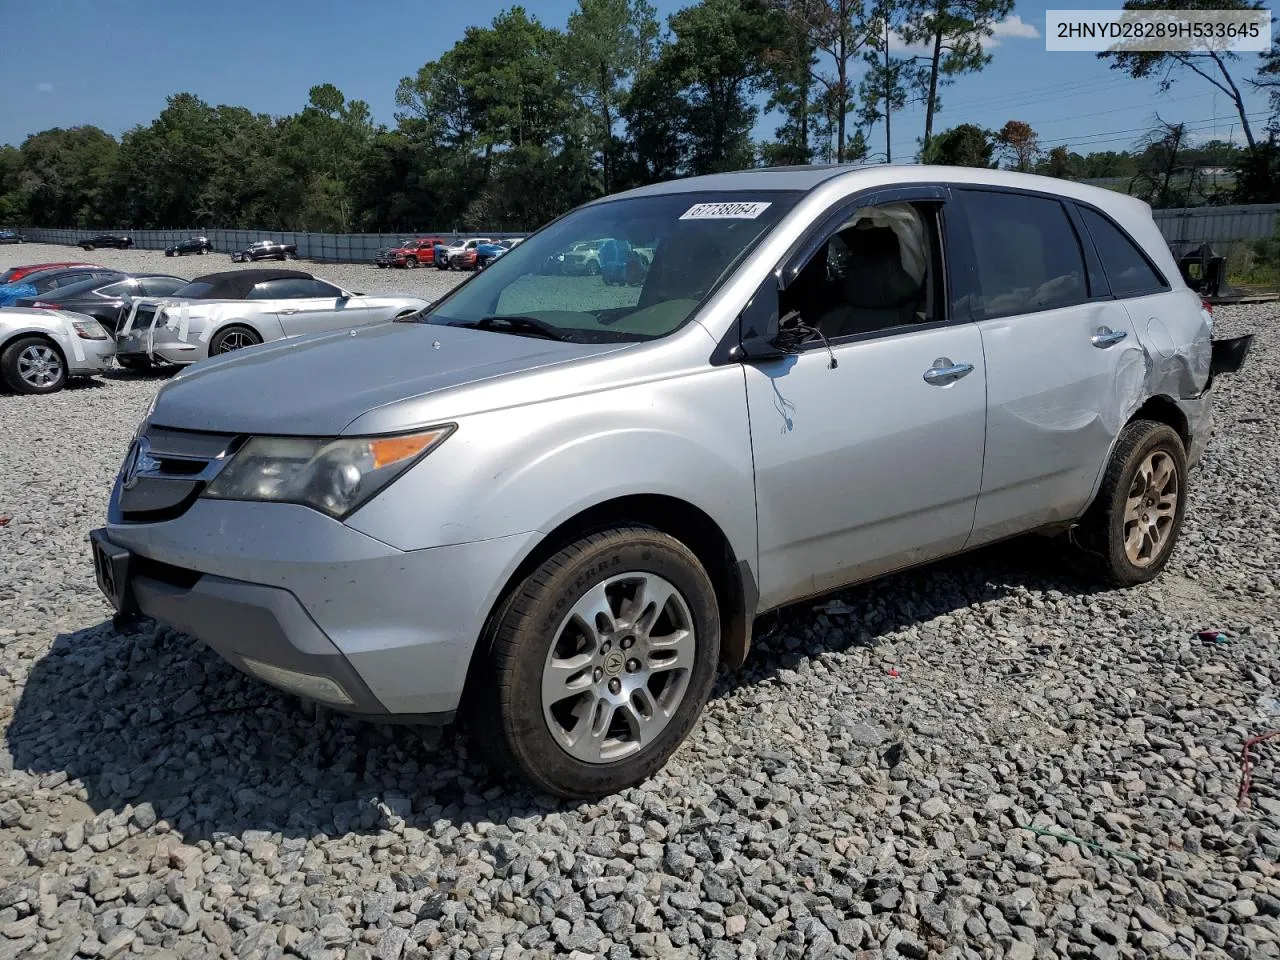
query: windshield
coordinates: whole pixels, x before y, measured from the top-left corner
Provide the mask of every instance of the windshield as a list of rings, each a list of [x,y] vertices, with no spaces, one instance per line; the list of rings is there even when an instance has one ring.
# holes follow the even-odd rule
[[[492,317],[525,318],[552,329],[562,339],[584,342],[633,342],[664,337],[684,325],[707,297],[763,235],[771,229],[801,196],[797,192],[721,192],[709,193],[670,193],[615,200],[578,209],[519,244],[437,304],[426,318],[429,323],[475,326]],[[594,244],[599,256],[588,261],[570,254],[584,243]],[[528,333],[532,325],[493,325],[489,328]]]

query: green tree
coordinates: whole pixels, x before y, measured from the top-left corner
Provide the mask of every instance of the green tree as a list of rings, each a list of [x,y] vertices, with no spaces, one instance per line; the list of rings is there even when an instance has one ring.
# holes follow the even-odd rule
[[[1105,51],[1097,54],[1098,58],[1111,60],[1111,69],[1122,70],[1137,80],[1156,76],[1160,92],[1168,91],[1180,76],[1191,73],[1210,84],[1229,99],[1240,120],[1242,131],[1250,148],[1256,144],[1246,105],[1238,83],[1232,75],[1231,66],[1239,60],[1239,55],[1229,50],[1204,49],[1187,51]],[[1259,0],[1184,0],[1177,5],[1179,10],[1201,11],[1214,10],[1259,10],[1266,9]],[[1122,9],[1132,11],[1164,11],[1171,20],[1178,19],[1178,11],[1170,9],[1165,0],[1125,0]]]
[[[913,57],[895,56],[892,51],[893,36],[901,31],[905,8],[899,0],[878,0],[873,9],[864,58],[867,69],[859,88],[859,96],[862,103],[860,118],[868,128],[883,119],[885,139],[885,162],[892,163],[892,114],[902,110],[914,96],[922,96],[928,87],[928,71]]]
[[[1066,179],[1074,179],[1079,177],[1079,172],[1083,163],[1083,159],[1079,154],[1073,153],[1064,145],[1052,147],[1036,167],[1035,172],[1042,175]]]
[[[922,58],[928,78],[925,94],[926,116],[922,149],[927,152],[932,138],[935,115],[939,108],[939,87],[951,83],[958,75],[979,71],[989,63],[991,58],[984,45],[992,35],[994,25],[1009,15],[1014,7],[1014,0],[907,0],[907,16],[901,34],[906,43],[926,47],[931,52]]]
[[[564,66],[570,83],[585,107],[595,118],[594,140],[600,157],[603,190],[606,194],[612,190],[614,181],[614,157],[617,151],[616,124],[629,86],[639,71],[655,58],[659,28],[653,7],[645,0],[579,0],[579,8],[570,14],[564,49]]]
[[[856,92],[853,77],[857,63],[862,57],[874,30],[873,17],[864,0],[776,0],[779,8],[805,32],[810,45],[817,55],[812,62],[811,77],[820,89],[819,98],[823,112],[829,120],[832,135],[835,140],[835,162],[842,163],[854,158],[849,155],[848,116],[855,108]]]
[[[928,146],[922,150],[921,161],[930,164],[989,168],[993,166],[994,145],[991,132],[975,125],[965,123],[944,131],[933,137]]]
[[[107,219],[110,213],[108,187],[115,165],[119,145],[113,137],[93,125],[68,128],[54,128],[30,136],[21,144],[18,193],[23,197],[26,217],[33,226],[94,226]]]

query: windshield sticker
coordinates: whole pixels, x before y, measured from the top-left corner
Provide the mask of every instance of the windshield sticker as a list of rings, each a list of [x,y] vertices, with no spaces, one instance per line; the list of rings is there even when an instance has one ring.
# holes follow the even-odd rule
[[[768,208],[772,205],[771,202],[716,202],[695,204],[680,216],[679,220],[736,219],[756,219]]]

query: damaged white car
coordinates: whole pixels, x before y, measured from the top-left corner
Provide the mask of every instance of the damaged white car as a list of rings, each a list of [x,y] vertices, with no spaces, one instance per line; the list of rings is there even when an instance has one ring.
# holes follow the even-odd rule
[[[366,325],[408,316],[428,306],[427,299],[400,295],[372,296],[350,292],[303,271],[248,269],[200,276],[169,297],[137,299],[117,336],[117,358],[122,366],[132,369],[147,368],[154,363],[187,364],[252,345],[318,332]]]
[[[110,367],[116,348],[109,332],[93,317],[67,311],[34,308],[0,307],[0,380],[13,392],[28,394],[48,394],[62,389],[70,378],[87,376],[105,371]]]

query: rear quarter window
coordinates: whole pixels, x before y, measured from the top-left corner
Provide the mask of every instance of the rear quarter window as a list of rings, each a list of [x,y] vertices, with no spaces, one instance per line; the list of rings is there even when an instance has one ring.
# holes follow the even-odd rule
[[[1079,212],[1104,268],[1112,293],[1119,298],[1139,297],[1167,291],[1170,287],[1141,250],[1123,231],[1108,218],[1093,209],[1077,205]]]
[[[1088,296],[1081,245],[1063,204],[1054,198],[1008,192],[964,190],[978,283],[976,291],[967,299],[975,320],[1061,308],[1084,302]]]

